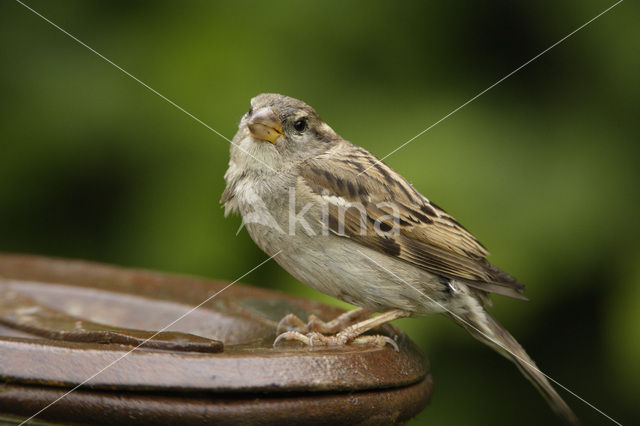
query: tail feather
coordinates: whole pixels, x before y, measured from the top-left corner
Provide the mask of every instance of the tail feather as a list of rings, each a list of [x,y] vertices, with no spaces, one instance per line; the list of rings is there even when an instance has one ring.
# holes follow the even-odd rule
[[[547,402],[553,411],[567,423],[573,425],[581,424],[571,409],[560,396],[513,336],[505,329],[487,312],[483,309],[482,319],[476,315],[462,315],[448,314],[454,321],[464,328],[477,339],[491,347],[499,353],[516,364],[521,373],[531,382]]]

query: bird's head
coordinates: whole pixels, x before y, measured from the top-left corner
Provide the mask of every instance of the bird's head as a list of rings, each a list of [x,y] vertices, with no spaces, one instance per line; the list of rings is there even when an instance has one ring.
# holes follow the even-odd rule
[[[338,142],[340,138],[319,116],[314,109],[302,101],[286,96],[278,94],[260,94],[252,99],[250,108],[241,119],[238,132],[233,141],[237,146],[232,146],[232,154],[241,155],[250,153],[256,161],[265,161],[269,166],[282,167],[326,151],[334,144]]]

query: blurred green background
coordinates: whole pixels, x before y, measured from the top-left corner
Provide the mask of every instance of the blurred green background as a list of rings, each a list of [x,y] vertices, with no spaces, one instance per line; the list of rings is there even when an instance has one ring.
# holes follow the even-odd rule
[[[543,371],[621,423],[630,423],[637,409],[640,374],[640,260],[638,218],[640,211],[639,127],[640,11],[637,3],[626,1],[387,159],[387,163],[408,178],[417,188],[464,223],[492,252],[491,260],[526,283],[529,304],[494,296],[493,313],[520,341]],[[203,2],[81,1],[51,2],[30,0],[29,5],[226,136],[232,137],[251,97],[261,92],[279,92],[306,100],[341,135],[382,157],[612,4],[606,1],[526,2],[490,1],[407,3],[375,2]],[[0,2],[0,250],[79,258],[233,280],[266,258],[243,231],[235,235],[241,219],[224,217],[218,202],[228,161],[228,143],[13,1]],[[442,317],[398,321],[431,359],[436,388],[431,406],[413,421],[417,424],[542,424],[556,421],[543,401],[513,366]],[[301,284],[271,261],[242,281],[336,304]],[[607,424],[607,419],[565,391],[560,392],[586,424]]]

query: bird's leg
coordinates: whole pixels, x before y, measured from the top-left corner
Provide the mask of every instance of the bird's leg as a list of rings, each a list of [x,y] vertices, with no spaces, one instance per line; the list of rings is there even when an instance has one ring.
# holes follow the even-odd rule
[[[374,317],[363,320],[348,327],[342,330],[335,335],[335,337],[346,342],[352,341],[359,336],[368,331],[382,325],[399,318],[410,316],[409,312],[398,309],[394,309],[383,313]]]
[[[334,334],[357,322],[358,321],[368,317],[374,312],[360,307],[342,314],[327,323],[313,314],[309,316],[307,327],[308,331],[313,332],[317,332],[323,334]]]
[[[378,335],[370,335],[362,336],[362,334],[372,329],[396,319],[409,316],[411,313],[397,309],[389,311],[385,312],[379,315],[359,322],[345,328],[336,334],[331,336],[327,336],[317,332],[310,332],[306,334],[296,331],[288,331],[279,335],[274,342],[274,346],[282,340],[298,340],[310,346],[315,345],[335,345],[342,346],[349,343],[360,344],[368,344],[372,343],[382,347],[387,343],[391,344],[396,350],[400,350],[394,340],[386,336]]]
[[[284,317],[280,320],[276,328],[276,334],[279,335],[287,330],[294,330],[306,333],[307,331],[307,326],[296,314],[290,313]]]
[[[278,335],[285,331],[292,330],[298,331],[302,333],[315,332],[326,334],[334,334],[341,330],[358,321],[369,316],[373,311],[362,308],[355,309],[342,314],[330,321],[326,322],[322,320],[315,315],[310,315],[306,324],[297,316],[291,313],[282,318],[277,327],[276,332]]]

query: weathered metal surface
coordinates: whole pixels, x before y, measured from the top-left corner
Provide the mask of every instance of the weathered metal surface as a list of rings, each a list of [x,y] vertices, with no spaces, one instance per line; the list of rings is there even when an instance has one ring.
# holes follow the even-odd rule
[[[114,327],[85,320],[44,306],[16,290],[10,289],[2,292],[0,299],[0,323],[7,327],[34,335],[51,339],[72,342],[111,344],[120,344],[138,347],[177,351],[210,353],[223,351],[223,346],[222,342],[182,332],[153,331],[147,331]]]
[[[281,419],[286,407],[307,413],[320,422],[322,412],[329,418],[347,410],[357,424],[365,420],[363,407],[370,407],[368,415],[379,414],[390,423],[407,418],[424,407],[432,389],[427,363],[416,346],[399,330],[388,326],[381,331],[396,336],[401,351],[368,346],[326,347],[307,348],[294,343],[272,348],[277,322],[286,314],[292,312],[305,319],[311,313],[328,320],[342,312],[338,309],[263,289],[204,280],[83,262],[0,254],[0,384],[0,413],[23,416],[33,414],[57,393],[82,383],[84,387],[65,398],[60,410],[67,415],[77,410],[77,403],[97,412],[107,409],[125,419],[131,410],[140,412],[145,424],[166,404],[174,404],[165,415],[185,419],[181,424],[195,423],[204,419],[241,419],[235,415],[262,412],[266,419]],[[76,418],[49,414],[41,418],[49,420]],[[154,337],[155,331],[170,325],[167,330]],[[215,294],[196,311],[190,310]],[[137,348],[146,339],[153,336],[150,341]]]
[[[76,392],[69,394],[47,410],[47,421],[66,423],[73,419],[74,424],[111,425],[162,424],[189,425],[218,424],[229,425],[336,425],[340,424],[357,425],[385,425],[402,424],[420,412],[429,401],[433,385],[429,376],[418,383],[406,387],[349,393],[298,394],[283,396],[248,395],[245,399],[222,395],[188,395],[168,394],[158,395],[142,393],[133,394],[126,398],[114,393],[94,391]],[[0,385],[0,408],[2,403],[15,407],[12,413],[16,421],[26,418],[63,395],[63,390],[48,388],[33,389],[25,386]]]
[[[106,389],[128,389],[189,390],[225,392],[289,391],[348,391],[408,385],[425,377],[424,369],[415,362],[416,352],[404,350],[397,353],[391,349],[365,348],[308,348],[292,346],[274,351],[271,347],[249,345],[226,348],[225,352],[214,356],[204,356],[199,354],[136,350],[124,357],[133,348],[120,345],[104,345],[51,341],[47,342],[16,338],[0,339],[0,378],[26,383],[68,386],[79,384],[107,366],[111,366],[85,383],[87,387]]]

